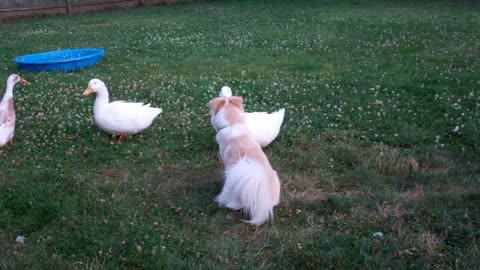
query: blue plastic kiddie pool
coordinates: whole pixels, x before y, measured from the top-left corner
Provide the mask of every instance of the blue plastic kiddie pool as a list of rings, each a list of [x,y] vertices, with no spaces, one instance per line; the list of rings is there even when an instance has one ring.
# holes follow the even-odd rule
[[[14,61],[18,64],[20,69],[25,70],[47,71],[52,70],[57,70],[68,71],[86,67],[97,63],[102,57],[104,53],[104,50],[99,48],[80,48],[76,49],[70,49],[51,51],[14,57]]]

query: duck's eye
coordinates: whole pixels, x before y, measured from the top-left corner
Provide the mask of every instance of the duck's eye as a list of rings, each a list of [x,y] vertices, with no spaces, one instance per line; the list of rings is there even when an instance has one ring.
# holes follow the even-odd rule
[[[97,82],[94,82],[95,85]]]

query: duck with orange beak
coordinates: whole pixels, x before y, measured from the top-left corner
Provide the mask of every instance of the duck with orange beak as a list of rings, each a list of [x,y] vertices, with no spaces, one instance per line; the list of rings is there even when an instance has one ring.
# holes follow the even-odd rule
[[[12,140],[14,133],[16,116],[15,115],[13,97],[13,89],[15,84],[19,82],[26,83],[27,81],[16,74],[13,74],[8,77],[6,85],[6,91],[4,96],[0,104],[0,146],[6,145],[7,141],[10,145],[14,145]]]
[[[98,79],[92,79],[83,93],[83,96],[88,96],[93,93],[96,93],[96,97],[93,110],[95,123],[103,131],[117,137],[119,142],[123,139],[125,135],[132,135],[142,131],[150,126],[155,118],[162,112],[162,108],[156,108],[150,107],[150,104],[121,101],[109,102],[109,93],[105,84],[105,83]]]

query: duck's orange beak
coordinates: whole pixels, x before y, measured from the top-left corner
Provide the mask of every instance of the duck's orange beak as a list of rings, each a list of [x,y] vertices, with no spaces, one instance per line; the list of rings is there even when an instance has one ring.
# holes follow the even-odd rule
[[[20,78],[19,82],[23,83],[27,83],[28,81],[23,78],[20,77]]]
[[[92,93],[93,92],[93,88],[92,90],[91,86],[88,86],[85,90],[82,95],[85,97],[86,97]]]

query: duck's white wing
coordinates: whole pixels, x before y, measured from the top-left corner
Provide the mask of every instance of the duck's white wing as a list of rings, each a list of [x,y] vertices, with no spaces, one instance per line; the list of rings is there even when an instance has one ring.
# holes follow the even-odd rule
[[[10,141],[11,136],[14,131],[15,125],[14,121],[10,114],[5,110],[1,110],[0,113],[0,146],[2,146],[8,142],[9,139]]]
[[[245,119],[247,126],[253,134],[257,142],[263,147],[267,146],[269,144],[278,136],[284,117],[285,109],[281,109],[273,113],[259,112],[245,113],[246,118]]]
[[[150,104],[145,104],[138,102],[115,101],[108,104],[100,117],[96,117],[96,121],[100,128],[112,134],[119,134],[123,133],[128,134],[134,134],[148,127],[156,116],[162,112],[162,109],[150,107]]]
[[[7,111],[5,110],[0,110],[0,125],[2,125],[9,121],[9,115]]]

